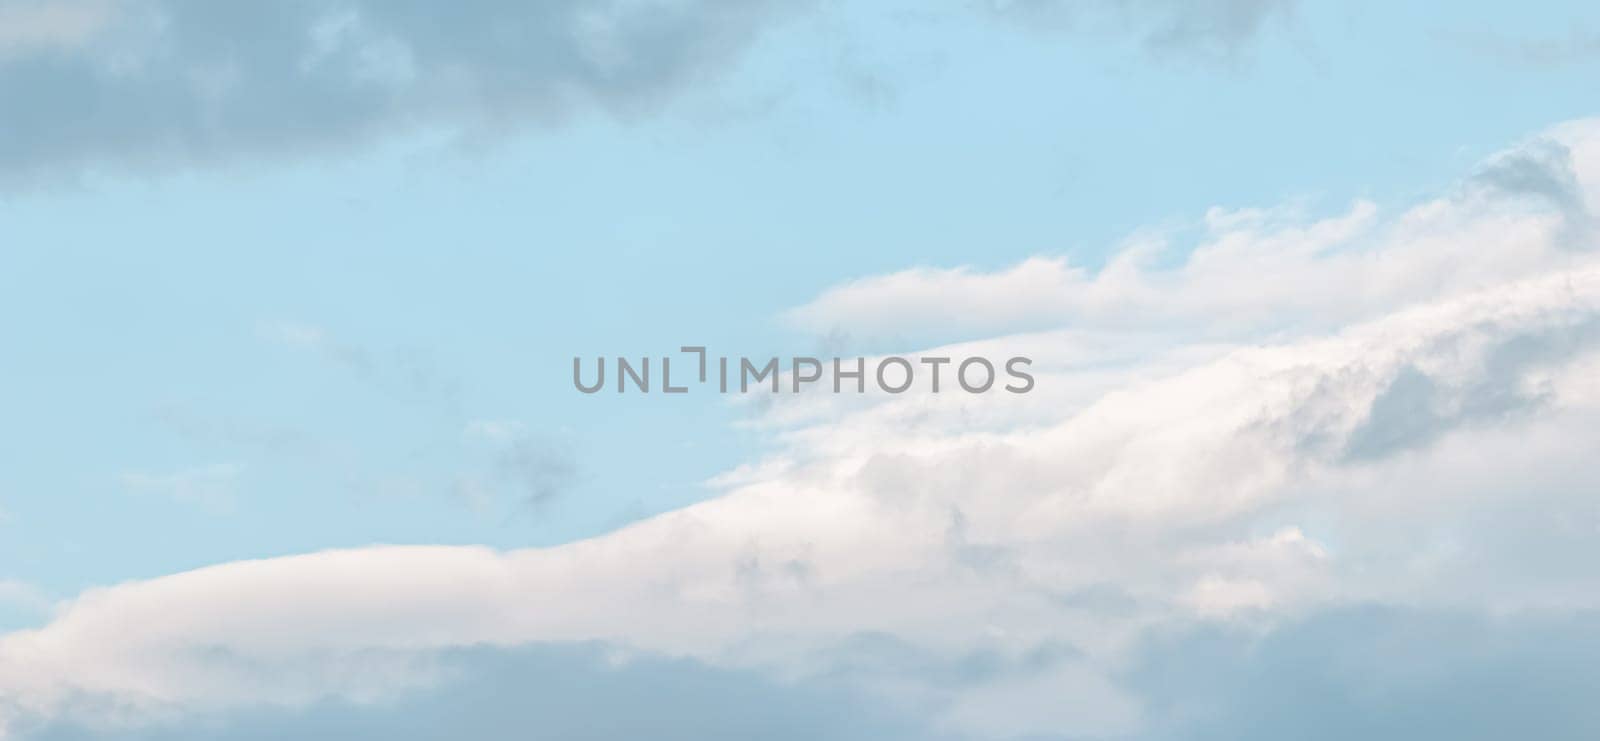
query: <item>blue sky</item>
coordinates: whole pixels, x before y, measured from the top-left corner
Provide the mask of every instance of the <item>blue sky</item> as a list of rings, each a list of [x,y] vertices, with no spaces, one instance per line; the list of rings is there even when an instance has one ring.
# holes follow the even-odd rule
[[[740,466],[861,465],[870,480],[917,501],[947,483],[969,480],[937,459],[912,470],[873,468],[877,442],[803,447],[808,433],[844,441],[878,423],[871,409],[824,409],[800,430],[784,429],[765,405],[704,394],[586,396],[573,390],[570,361],[595,355],[659,356],[692,343],[739,355],[907,353],[950,343],[991,342],[1043,355],[1056,386],[1029,404],[910,415],[908,451],[938,451],[981,432],[1048,458],[1104,455],[1048,425],[1080,423],[1122,398],[1105,390],[1233,368],[1230,352],[1282,352],[1316,366],[1324,337],[1365,336],[1370,323],[1495,286],[1581,268],[1581,250],[1540,247],[1553,216],[1492,179],[1550,137],[1569,157],[1549,177],[1587,204],[1586,129],[1549,133],[1592,113],[1600,11],[1583,3],[555,3],[536,11],[490,2],[450,10],[310,2],[278,10],[159,2],[0,2],[0,629],[68,631],[110,584],[130,588],[192,569],[376,545],[558,547],[740,492],[816,486],[817,478],[710,483]],[[584,653],[539,654],[545,641],[592,640],[701,661],[711,695],[750,672],[789,714],[843,693],[909,737],[1033,737],[1076,717],[1005,729],[996,698],[1113,692],[1132,709],[1084,722],[1080,737],[1213,737],[1129,698],[1137,635],[1091,669],[1064,668],[1057,688],[890,691],[889,669],[829,668],[830,640],[769,651],[734,651],[776,626],[729,628],[724,636],[688,639],[621,632],[447,641],[523,646],[477,664],[544,677]],[[1283,625],[1287,643],[1347,603],[1379,605],[1380,619],[1402,626],[1505,608],[1556,610],[1562,629],[1590,608],[1574,594],[1585,574],[1529,588],[1521,601],[1471,593],[1403,601],[1404,585],[1343,572],[1257,580],[1195,574],[1195,587],[1107,571],[1082,577],[1070,594],[1094,587],[1228,597],[1223,627],[1152,608],[1115,624],[1163,627],[1186,636]],[[874,293],[876,276],[950,279],[932,292],[973,310],[1030,305],[1008,273],[1028,259],[1061,260],[1090,277],[1134,245],[1161,240],[1154,276],[1230,238],[1260,239],[1248,259],[1151,283],[1197,309],[1188,323],[1136,302],[1041,313],[1021,326],[888,326],[829,306],[830,289],[862,285],[864,305],[903,300]],[[1448,522],[1417,552],[1351,524],[1372,513],[1342,501],[1283,496],[1228,519],[1174,504],[1164,542],[1211,528],[1218,542],[1311,543],[1305,551],[1500,573],[1509,594],[1526,581],[1472,520],[1501,510],[1491,491],[1429,522]],[[1323,493],[1436,483],[1478,428],[1471,394],[1518,398],[1528,379],[1439,380],[1447,360],[1417,361],[1430,425],[1421,439],[1403,431],[1379,439],[1381,458],[1424,438],[1439,457],[1329,475],[1193,472],[1193,503],[1270,486]],[[191,697],[165,688],[155,737],[194,738],[185,718],[265,714],[332,735],[361,689],[288,689],[269,701]],[[1353,277],[1308,257],[1305,301],[1271,298],[1275,251],[1375,202],[1380,226],[1340,244],[1393,257],[1397,268]],[[1588,515],[1587,500],[1567,499],[1596,473],[1564,456],[1486,439],[1511,461],[1493,473],[1555,479],[1547,495]],[[1555,380],[1581,373],[1593,333],[1521,328],[1504,340],[1558,348],[1514,368]],[[891,635],[908,650],[950,655],[993,648],[934,646],[907,615],[903,625],[816,615],[814,624]],[[647,659],[601,704],[642,702],[671,659]],[[1527,403],[1548,429],[1590,431],[1585,403]],[[1370,422],[1407,389],[1403,370],[1352,404]],[[995,545],[1038,541],[955,505]],[[1496,661],[1533,662],[1545,642],[1497,647]],[[56,699],[11,714],[42,713],[41,738],[60,731]],[[1408,702],[1449,706],[1459,693],[1425,685]],[[1176,471],[1210,436],[1148,463]],[[1014,462],[993,450],[970,469],[998,474]],[[1592,536],[1531,537],[1582,554]],[[780,538],[729,524],[728,543]],[[1156,426],[1129,450],[1167,450]],[[1117,351],[1085,358],[1074,332]],[[821,323],[796,325],[788,311],[812,306]],[[1123,485],[1049,482],[1063,493]],[[884,447],[879,466],[912,466]],[[1036,268],[1075,292],[1070,273]]]

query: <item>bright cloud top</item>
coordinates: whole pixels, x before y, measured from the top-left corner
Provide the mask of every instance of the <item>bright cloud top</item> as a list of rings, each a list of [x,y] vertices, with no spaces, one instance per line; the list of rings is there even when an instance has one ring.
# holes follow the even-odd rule
[[[1385,218],[1373,202],[1355,201],[1344,214],[1305,222],[1298,207],[1208,211],[1199,227],[1201,235],[1194,248],[1175,255],[1175,230],[1156,230],[1133,238],[1096,271],[1071,264],[1066,258],[1037,257],[1001,270],[918,268],[846,283],[787,313],[788,321],[807,330],[922,336],[968,335],[1063,326],[1131,330],[1171,327],[1223,335],[1307,324],[1328,328],[1448,294],[1582,264],[1600,189],[1592,130],[1575,123],[1489,159],[1452,192]]]

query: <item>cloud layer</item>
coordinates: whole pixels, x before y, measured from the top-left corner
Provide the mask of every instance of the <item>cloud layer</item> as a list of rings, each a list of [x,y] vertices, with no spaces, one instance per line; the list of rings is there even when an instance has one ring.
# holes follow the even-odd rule
[[[1578,701],[1588,681],[1575,666],[1540,653],[1565,636],[1593,646],[1578,617],[1600,609],[1600,540],[1600,466],[1600,271],[1587,214],[1600,194],[1600,122],[1561,126],[1484,164],[1452,192],[1389,217],[1362,203],[1345,215],[1301,224],[1284,212],[1211,213],[1206,241],[1174,268],[1141,262],[1137,248],[1094,275],[1041,259],[998,273],[921,270],[841,286],[793,313],[802,322],[881,321],[886,332],[968,318],[964,331],[984,336],[949,353],[1025,352],[1038,359],[1038,393],[1018,397],[794,395],[759,410],[752,427],[772,436],[772,453],[720,478],[722,496],[584,542],[507,552],[468,547],[377,547],[235,563],[90,591],[65,604],[46,627],[0,636],[0,716],[15,736],[61,725],[120,735],[255,712],[290,718],[447,691],[474,675],[439,658],[471,647],[491,653],[566,642],[605,646],[617,665],[649,673],[662,656],[686,659],[682,672],[750,672],[777,687],[841,687],[890,726],[917,717],[916,735],[985,738],[1270,737],[1315,709],[1247,722],[1250,693],[1302,681],[1332,709],[1374,720],[1346,730],[1399,739],[1411,721],[1435,723],[1440,703],[1477,702],[1495,671],[1544,673],[1556,710],[1502,704],[1494,727],[1546,727],[1545,738],[1578,738],[1596,722]],[[1353,664],[1321,647],[1331,641],[1356,653],[1401,650],[1424,673],[1385,675],[1393,663]],[[1417,644],[1406,637],[1437,630],[1460,639]],[[1215,682],[1198,662],[1242,668]],[[1514,616],[1517,628],[1485,623],[1486,615]],[[1217,324],[1215,337],[1184,330]]]
[[[22,102],[8,107],[0,138],[0,189],[73,181],[88,173],[145,173],[244,160],[275,160],[365,148],[394,136],[438,134],[480,141],[596,113],[630,121],[654,113],[675,98],[718,79],[737,64],[759,36],[783,18],[812,8],[809,0],[552,0],[537,3],[473,0],[442,7],[418,0],[297,0],[264,4],[223,4],[180,0],[4,0],[0,2],[0,100]],[[1292,3],[1273,0],[1059,2],[1030,0],[992,5],[994,16],[1049,27],[1089,22],[1112,39],[1134,35],[1152,49],[1230,60],[1272,20],[1292,18]]]

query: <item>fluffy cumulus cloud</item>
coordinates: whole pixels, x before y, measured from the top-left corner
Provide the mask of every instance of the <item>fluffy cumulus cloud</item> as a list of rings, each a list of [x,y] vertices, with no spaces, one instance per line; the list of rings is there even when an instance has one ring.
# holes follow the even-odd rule
[[[1483,164],[1447,194],[1391,212],[1364,202],[1328,219],[1282,210],[1208,213],[1200,245],[1173,261],[1141,241],[1095,272],[1045,258],[1000,271],[921,269],[840,286],[790,315],[820,327],[847,320],[965,337],[938,354],[1030,354],[1037,362],[1034,394],[789,395],[752,412],[771,453],[719,478],[720,496],[583,542],[506,552],[467,547],[377,547],[235,563],[89,591],[61,605],[47,626],[0,636],[0,716],[12,737],[184,737],[243,738],[265,726],[299,737],[408,737],[383,730],[401,717],[436,726],[465,687],[500,724],[482,738],[522,738],[529,728],[612,728],[619,714],[658,722],[661,737],[738,737],[800,717],[874,730],[872,738],[1591,738],[1600,722],[1594,711],[1600,544],[1600,263],[1590,214],[1600,196],[1600,122],[1562,125]],[[740,700],[698,727],[673,714],[673,706],[710,707],[726,692]],[[546,707],[552,696],[568,699],[536,720],[518,709]],[[653,735],[617,725],[613,738]],[[557,692],[551,673],[574,678]],[[829,726],[815,737],[851,737]]]

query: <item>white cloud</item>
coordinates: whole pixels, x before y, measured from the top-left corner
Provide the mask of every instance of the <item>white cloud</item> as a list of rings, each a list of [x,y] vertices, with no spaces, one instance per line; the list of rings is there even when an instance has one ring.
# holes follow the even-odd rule
[[[1047,646],[1070,647],[1046,668],[974,684],[939,683],[912,673],[863,679],[871,691],[918,701],[944,728],[971,733],[1130,733],[1141,725],[1140,702],[1119,680],[1130,649],[1149,628],[1224,619],[1255,630],[1326,606],[1355,602],[1492,609],[1600,609],[1600,579],[1584,566],[1597,559],[1594,446],[1600,414],[1600,258],[1574,247],[1545,203],[1474,185],[1377,225],[1368,209],[1295,228],[1268,214],[1212,214],[1212,238],[1177,270],[1129,268],[1082,279],[1104,315],[1094,327],[993,338],[954,349],[1042,349],[1037,396],[870,395],[816,414],[804,406],[837,401],[807,394],[774,405],[762,424],[777,448],[724,480],[725,495],[582,542],[505,552],[472,547],[377,547],[235,563],[83,593],[44,628],[0,636],[0,698],[13,719],[71,713],[86,723],[133,724],[194,712],[379,697],[443,679],[427,656],[450,647],[592,640],[791,676],[829,673],[834,649],[861,635],[881,635],[941,658],[979,651],[1021,664]],[[1022,278],[916,274],[813,306],[917,304],[929,279],[953,302],[976,309],[1016,300],[1052,313],[1051,277],[1032,298],[1017,286],[1066,273],[1038,262]],[[1237,317],[1232,343],[1168,348],[1137,337],[1173,335],[1174,310],[1143,294],[1151,285],[1207,321]],[[1596,171],[1589,126],[1560,129],[1587,200]],[[1288,311],[1315,318],[1292,334],[1250,335],[1261,314]],[[1096,341],[1127,322],[1137,339]],[[1083,702],[1044,702],[1065,691]]]
[[[1343,214],[1306,221],[1300,208],[1227,210],[1211,208],[1198,226],[1202,237],[1176,261],[1168,258],[1179,235],[1172,231],[1145,233],[1130,240],[1097,271],[1075,265],[1066,257],[1035,257],[999,271],[924,267],[849,282],[831,289],[785,316],[791,324],[812,332],[945,339],[1058,327],[1126,331],[1178,328],[1190,335],[1240,339],[1269,331],[1323,331],[1410,305],[1585,263],[1589,254],[1572,243],[1593,244],[1597,147],[1591,127],[1564,126],[1495,157],[1448,194],[1384,217],[1371,202],[1356,201]]]

